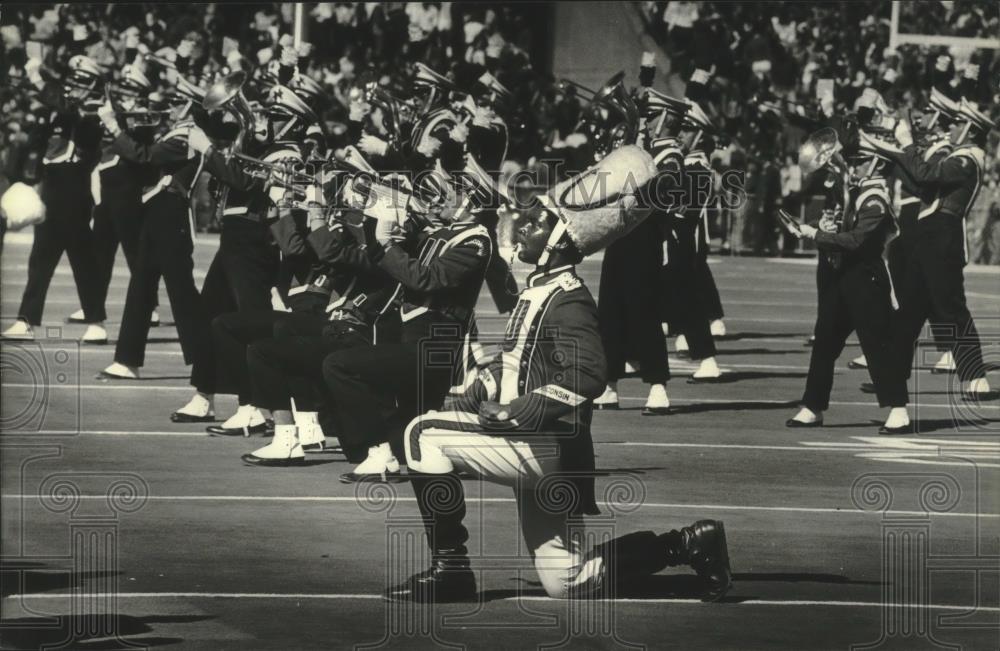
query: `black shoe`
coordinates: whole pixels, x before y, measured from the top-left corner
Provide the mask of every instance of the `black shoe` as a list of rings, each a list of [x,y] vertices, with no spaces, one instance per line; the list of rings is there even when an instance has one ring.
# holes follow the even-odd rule
[[[196,416],[180,412],[173,412],[170,417],[171,422],[178,423],[196,423],[217,422],[215,415]]]
[[[664,543],[667,566],[687,564],[696,572],[703,582],[703,592],[702,597],[704,601],[719,601],[732,586],[732,575],[724,527],[722,521],[710,520],[700,520],[690,526],[664,534],[660,537]]]
[[[941,368],[933,367],[929,370],[931,374],[940,375],[948,375],[956,373],[956,369],[946,368]]]
[[[614,402],[612,403],[593,403],[593,410],[619,410],[620,406],[618,402]]]
[[[860,364],[851,359],[847,364],[847,368],[853,370],[863,370],[869,368],[865,365]]]
[[[264,458],[258,457],[249,452],[241,456],[241,460],[246,464],[251,466],[272,467],[286,467],[302,465],[306,460],[302,457],[278,458]]]
[[[652,416],[671,415],[673,412],[673,407],[652,407],[644,406],[641,412],[641,415],[646,416]]]
[[[823,426],[823,421],[822,419],[812,422],[805,422],[797,420],[793,418],[786,420],[785,424],[787,428],[814,428]]]
[[[914,433],[915,429],[913,422],[904,426],[896,427],[888,427],[884,425],[880,426],[878,430],[878,435],[906,435]]]
[[[235,436],[248,437],[257,435],[266,436],[273,436],[274,432],[274,423],[270,419],[264,422],[253,426],[238,428],[226,428],[219,425],[213,425],[206,428],[206,432],[215,436],[226,436],[231,437]]]
[[[860,385],[860,389],[862,393],[869,394],[876,394],[877,392],[876,388],[874,383],[870,382],[865,382]]]
[[[407,480],[407,476],[400,471],[390,472],[389,471],[379,474],[359,474],[352,472],[342,474],[339,478],[340,482],[346,484],[366,482],[379,483],[399,483]]]
[[[436,556],[428,570],[414,575],[402,583],[387,589],[383,594],[384,598],[391,601],[410,601],[422,603],[436,603],[470,601],[477,596],[475,574],[470,570],[468,558],[463,549],[461,552]]]

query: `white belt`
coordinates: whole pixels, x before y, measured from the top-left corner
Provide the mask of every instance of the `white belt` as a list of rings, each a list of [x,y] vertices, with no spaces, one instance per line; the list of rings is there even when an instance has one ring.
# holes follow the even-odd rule
[[[158,194],[167,187],[168,187],[172,180],[172,175],[166,175],[160,179],[154,187],[142,195],[142,203],[147,203],[152,198]]]
[[[935,213],[939,206],[939,199],[935,199],[928,207],[920,211],[918,215],[918,219],[922,219],[931,215]]]
[[[98,163],[91,175],[91,191],[94,201],[95,206],[100,205],[101,201],[101,188],[100,173],[104,170],[116,166],[120,161],[120,156],[116,155],[108,161]]]
[[[244,215],[248,213],[248,207],[245,206],[241,207],[233,207],[224,209],[222,214],[223,216]]]
[[[400,317],[402,322],[407,322],[430,311],[428,307],[419,307],[408,312],[404,312],[401,308],[400,313]]]

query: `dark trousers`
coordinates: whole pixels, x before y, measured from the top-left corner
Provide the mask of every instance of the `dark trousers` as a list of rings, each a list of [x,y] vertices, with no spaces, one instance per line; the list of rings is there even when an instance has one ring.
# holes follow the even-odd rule
[[[217,364],[216,379],[216,389],[218,393],[236,394],[240,405],[252,404],[252,385],[247,361],[249,345],[260,341],[273,339],[279,336],[318,336],[327,322],[322,314],[270,311],[252,311],[227,313],[214,318],[212,322],[214,353]]]
[[[440,407],[455,379],[456,371],[460,368],[466,328],[460,323],[426,314],[404,324],[400,343],[380,343],[376,346],[345,349],[329,354],[323,362],[323,371],[332,407],[337,415],[339,436],[347,454],[348,448],[356,451],[347,458],[352,462],[364,460],[367,447],[390,441],[398,457],[403,457],[402,437],[405,426],[417,415]]]
[[[706,256],[699,255],[694,272],[694,291],[701,304],[703,312],[710,322],[724,317],[724,313],[719,292]]]
[[[868,371],[875,386],[880,407],[901,407],[907,405],[908,397],[905,380],[895,361],[893,353],[893,340],[896,335],[893,329],[895,315],[891,303],[889,274],[882,260],[847,262],[845,268],[837,270],[830,268],[829,263],[821,257],[821,268],[817,274],[818,296],[818,311],[806,388],[802,400],[804,406],[814,411],[823,411],[828,408],[833,382],[835,362],[841,353],[850,334],[855,330],[868,363]]]
[[[251,392],[251,404],[270,410],[290,410],[293,398],[299,411],[318,411],[325,393],[323,379],[323,361],[326,356],[337,351],[356,348],[365,349],[372,347],[370,331],[335,322],[325,324],[309,323],[303,317],[279,322],[276,328],[278,336],[268,339],[262,339],[250,344],[246,351],[246,359]]]
[[[93,204],[89,183],[89,171],[82,163],[47,165],[42,190],[42,199],[46,206],[46,220],[34,227],[34,238],[28,262],[28,276],[18,314],[19,318],[34,326],[41,325],[45,300],[53,274],[64,252],[68,255],[80,302],[87,322],[100,322],[107,319],[96,273],[98,268],[90,221]]]
[[[113,272],[115,258],[120,243],[130,274],[134,273],[141,229],[143,205],[138,197],[128,197],[122,200],[107,198],[93,209],[93,236],[96,254],[96,270],[98,294],[101,305],[105,305]],[[158,300],[154,293],[152,301],[154,308],[158,306]],[[105,193],[115,193],[114,188],[106,188]]]
[[[951,215],[932,215],[919,222],[913,251],[897,288],[900,305],[898,343],[899,362],[907,378],[912,368],[913,353],[925,321],[932,316],[936,322],[931,328],[936,340],[952,351],[960,380],[969,381],[986,375],[979,336],[972,316],[967,306],[964,285],[964,234],[961,221]]]
[[[223,223],[219,247],[204,280],[201,293],[208,320],[229,312],[267,312],[271,310],[271,289],[276,283],[279,260],[278,250],[270,239],[266,226],[262,223],[238,217],[225,217]],[[200,392],[213,393],[217,391],[213,357],[209,357],[207,367],[195,362],[192,369],[192,383]]]
[[[664,383],[670,378],[666,346],[661,327],[660,310],[663,291],[662,262],[662,236],[656,223],[648,219],[630,233],[607,248],[602,264],[599,290],[598,311],[602,341],[607,359],[608,379],[612,381],[620,379],[624,374],[626,361],[636,362],[642,380],[647,383]]]
[[[150,316],[159,279],[162,277],[169,299],[185,362],[201,368],[209,368],[212,364],[210,325],[193,277],[193,242],[190,228],[189,203],[185,197],[162,191],[147,203],[140,233],[135,266],[129,284],[122,322],[115,354],[115,361],[130,366],[142,367],[150,325]],[[199,379],[193,375],[192,384],[196,386]]]
[[[679,334],[683,334],[687,340],[692,359],[698,360],[716,356],[716,350],[710,327],[712,318],[709,314],[711,302],[703,293],[702,285],[705,281],[701,276],[706,273],[711,277],[706,258],[700,255],[695,243],[697,223],[682,222],[676,226],[673,235],[668,241],[667,275],[671,300],[670,322]],[[711,283],[714,289],[714,278]]]

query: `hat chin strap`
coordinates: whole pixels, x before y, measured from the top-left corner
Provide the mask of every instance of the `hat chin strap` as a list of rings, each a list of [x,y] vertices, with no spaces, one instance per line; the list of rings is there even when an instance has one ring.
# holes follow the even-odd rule
[[[956,145],[964,144],[971,128],[972,124],[971,120],[967,120],[962,128],[961,132],[958,138]]]
[[[553,252],[567,229],[566,223],[560,218],[554,227],[546,243],[545,247],[536,264],[539,267],[543,267],[548,264],[551,252]]]

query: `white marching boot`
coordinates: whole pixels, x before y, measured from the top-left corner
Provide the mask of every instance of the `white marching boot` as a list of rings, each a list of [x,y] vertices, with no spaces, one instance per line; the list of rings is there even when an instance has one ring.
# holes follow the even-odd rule
[[[35,337],[32,327],[25,320],[19,319],[0,335],[5,339],[27,341],[33,341]]]
[[[895,407],[890,409],[887,419],[883,425],[879,428],[878,433],[881,435],[890,435],[909,434],[913,432],[912,424],[906,407]]]
[[[664,384],[651,384],[646,403],[641,411],[642,415],[666,415],[672,412],[669,398]]]
[[[792,418],[786,421],[786,426],[790,428],[805,428],[822,426],[823,422],[822,412],[815,412],[806,407],[802,407],[798,413]]]
[[[594,408],[598,410],[615,410],[619,409],[619,400],[616,383],[612,383],[607,385],[602,395],[597,398],[593,401]]]
[[[675,351],[678,356],[685,356],[689,355],[689,347],[685,335],[681,334],[676,337],[675,343]]]
[[[325,445],[325,436],[318,420],[318,412],[309,412],[295,411],[294,416],[295,422],[298,429],[299,440],[305,452],[323,452]]]
[[[171,421],[177,423],[190,423],[211,422],[215,422],[214,405],[214,396],[210,394],[205,394],[200,392],[196,392],[189,402],[181,408],[171,414]]]
[[[393,454],[389,443],[383,443],[376,446],[370,447],[368,451],[368,457],[351,472],[340,475],[341,483],[354,483],[362,481],[375,481],[383,483],[401,480],[400,466]]]
[[[114,362],[100,372],[101,377],[113,379],[131,379],[135,380],[140,379],[140,373],[138,367],[132,367],[116,362]]]
[[[150,320],[150,327],[156,327],[160,326],[161,321],[160,316],[157,309],[153,309],[151,313]]]
[[[233,436],[240,436],[247,437],[258,434],[265,435],[269,429],[267,421],[259,409],[253,405],[247,404],[238,406],[237,411],[229,418],[220,425],[213,425],[206,428],[207,432],[214,435]]]
[[[722,375],[722,371],[717,364],[715,357],[709,357],[701,360],[699,367],[692,376],[690,382],[693,383],[709,383],[719,379]]]
[[[247,465],[284,467],[303,464],[305,460],[305,454],[297,434],[297,429],[295,425],[277,425],[273,439],[271,443],[250,453],[243,454],[241,458]]]
[[[85,314],[82,308],[74,312],[66,319],[67,323],[86,323],[86,319]]]
[[[107,332],[102,322],[100,323],[90,323],[79,341],[85,344],[107,344],[108,340]]]
[[[868,367],[866,356],[862,354],[848,362],[848,368],[857,370],[860,369],[867,369]]]
[[[721,319],[716,319],[711,322],[710,327],[710,332],[713,337],[722,337],[726,336],[727,332],[725,322]]]

